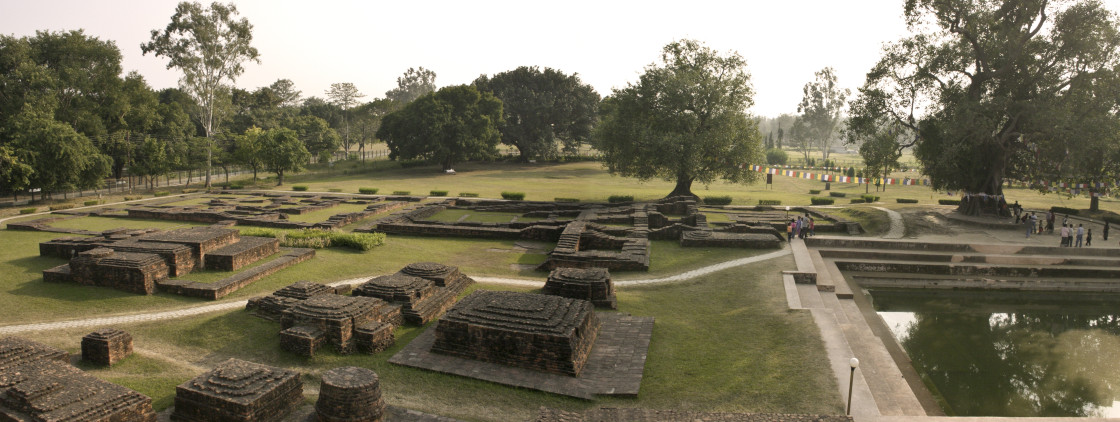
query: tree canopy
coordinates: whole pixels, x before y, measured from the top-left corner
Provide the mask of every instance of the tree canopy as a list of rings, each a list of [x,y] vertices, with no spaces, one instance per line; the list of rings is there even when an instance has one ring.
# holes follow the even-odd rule
[[[398,103],[402,106],[436,90],[435,80],[436,78],[436,72],[422,67],[417,68],[409,68],[402,76],[397,78],[397,87],[390,90],[385,93],[386,97]]]
[[[830,67],[826,67],[815,73],[815,79],[803,86],[803,97],[798,106],[804,128],[802,136],[813,141],[821,150],[823,159],[828,159],[832,144],[832,140],[841,121],[842,113],[846,104],[846,98],[850,94],[850,90],[838,86],[835,71]]]
[[[502,119],[502,103],[489,92],[481,92],[473,86],[460,85],[441,88],[438,92],[421,97],[399,110],[384,116],[376,136],[386,142],[390,150],[390,159],[427,159],[439,162],[444,170],[452,169],[454,164],[465,160],[490,158],[497,155],[496,147],[502,137],[498,129]]]
[[[311,155],[300,140],[296,131],[286,128],[276,128],[263,133],[262,160],[265,168],[277,175],[278,186],[283,184],[284,174],[290,172],[299,172],[308,161]]]
[[[898,147],[915,146],[915,154],[934,188],[1000,196],[1005,179],[1032,181],[1086,175],[1093,162],[1075,160],[1067,151],[1081,150],[1090,155],[1114,156],[1118,143],[1100,138],[1099,127],[1115,127],[1115,82],[1118,66],[1120,39],[1116,16],[1094,0],[1067,2],[1043,0],[991,0],[971,2],[928,0],[908,0],[904,12],[912,35],[884,47],[883,56],[870,72],[852,107],[851,130],[873,133],[885,118],[912,130],[917,135]]]
[[[546,67],[543,71],[536,67],[523,66],[513,70],[497,74],[490,78],[484,75],[472,82],[479,90],[492,92],[503,104],[504,123],[501,128],[503,142],[519,149],[521,159],[554,158],[558,155],[557,138],[561,141],[566,152],[576,152],[582,143],[588,141],[597,118],[597,110],[600,97],[591,86],[583,83],[577,74],[567,75],[560,71]]]
[[[604,161],[611,173],[646,180],[656,178],[677,182],[670,196],[686,195],[696,197],[690,190],[694,180],[707,184],[719,179],[734,183],[749,183],[759,179],[759,174],[741,166],[763,162],[761,139],[755,120],[747,117],[747,110],[753,103],[753,92],[744,59],[734,51],[723,56],[696,41],[682,40],[663,47],[660,64],[648,65],[638,82],[616,90],[602,103],[602,120],[596,130],[593,143],[604,155]]]

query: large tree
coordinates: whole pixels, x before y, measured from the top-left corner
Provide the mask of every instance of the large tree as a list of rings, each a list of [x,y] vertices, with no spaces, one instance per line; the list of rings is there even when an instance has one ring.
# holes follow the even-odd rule
[[[1120,62],[1120,33],[1115,15],[1095,0],[1064,2],[1045,0],[993,0],[977,1],[907,0],[905,14],[912,35],[884,47],[883,56],[867,75],[867,80],[853,106],[850,124],[871,130],[883,116],[914,131],[918,135],[898,147],[915,145],[915,154],[935,189],[959,190],[974,194],[1001,195],[1005,179],[1034,180],[1052,177],[1040,163],[1066,157],[1054,143],[1073,145],[1076,140],[1094,136],[1093,127],[1056,124],[1055,116],[1068,116],[1074,102],[1087,101],[1105,106],[1080,107],[1098,121],[1115,121],[1116,96],[1093,94],[1113,77]],[[998,201],[987,201],[989,207],[978,207],[979,201],[964,201],[961,210],[970,214],[997,211]],[[1044,150],[1062,157],[1040,155]]]
[[[358,104],[358,100],[364,96],[353,83],[346,82],[342,83],[333,83],[325,93],[332,104],[340,108],[343,122],[342,146],[345,152],[349,154],[353,141],[351,135],[349,114],[351,113],[351,109]]]
[[[455,163],[471,159],[491,158],[497,155],[496,146],[502,137],[498,128],[502,120],[502,103],[489,92],[481,92],[471,85],[449,86],[413,101],[402,109],[384,116],[376,137],[385,141],[390,148],[390,159],[424,159],[433,160],[441,164],[443,170],[450,170]]]
[[[557,139],[563,143],[565,151],[576,152],[582,143],[588,141],[597,116],[597,108],[600,97],[591,86],[583,83],[577,74],[567,75],[560,71],[546,67],[543,71],[536,67],[523,67],[497,74],[490,78],[482,75],[472,83],[480,90],[492,92],[503,103],[504,123],[501,128],[503,143],[517,147],[522,159],[553,158],[558,156]]]
[[[823,159],[828,160],[833,138],[841,120],[841,114],[846,104],[846,98],[850,94],[850,90],[838,87],[836,75],[831,67],[827,67],[815,73],[815,79],[803,86],[803,97],[798,107],[805,129],[803,136],[814,141],[821,150]]]
[[[436,77],[436,73],[423,67],[417,68],[409,68],[402,76],[397,78],[397,87],[390,90],[385,93],[387,98],[397,102],[401,106],[405,105],[427,94],[434,92],[436,89],[435,81]]]
[[[140,46],[144,54],[150,53],[169,58],[168,69],[177,68],[184,74],[180,82],[181,89],[193,98],[197,106],[195,116],[203,127],[208,143],[206,186],[211,186],[211,168],[213,159],[214,135],[223,117],[220,97],[228,90],[226,83],[232,84],[244,71],[243,64],[247,61],[259,62],[258,50],[251,46],[252,36],[252,25],[244,18],[238,19],[237,7],[215,2],[205,9],[199,2],[180,2],[172,16],[171,21],[163,31],[151,30],[151,41]]]
[[[283,128],[278,128],[267,131],[263,136],[264,140],[262,157],[265,168],[275,173],[278,179],[278,186],[283,184],[284,174],[288,172],[298,172],[302,170],[304,164],[308,162],[310,154],[294,130]]]
[[[327,121],[315,116],[309,115],[302,115],[293,118],[287,123],[286,127],[292,129],[297,133],[297,137],[303,142],[307,150],[314,156],[319,157],[320,161],[329,161],[330,154],[338,149],[341,143],[341,139],[335,130],[331,127]]]
[[[614,91],[603,103],[602,121],[597,128],[593,143],[604,155],[604,161],[611,173],[645,180],[656,178],[677,182],[669,196],[695,196],[691,191],[692,182],[697,181],[707,184],[719,179],[734,183],[750,183],[761,177],[745,165],[763,162],[761,139],[755,120],[747,117],[747,109],[753,104],[751,84],[744,59],[737,53],[722,55],[694,40],[682,40],[665,46],[661,56],[661,64],[649,64],[638,82]]]

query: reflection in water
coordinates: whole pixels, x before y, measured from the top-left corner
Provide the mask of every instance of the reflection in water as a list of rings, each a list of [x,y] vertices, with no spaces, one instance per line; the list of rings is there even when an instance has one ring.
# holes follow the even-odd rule
[[[901,344],[934,394],[942,396],[946,414],[962,416],[1076,416],[1115,417],[1120,415],[1120,296],[1049,294],[946,292],[891,290],[872,290],[871,294],[876,310]]]

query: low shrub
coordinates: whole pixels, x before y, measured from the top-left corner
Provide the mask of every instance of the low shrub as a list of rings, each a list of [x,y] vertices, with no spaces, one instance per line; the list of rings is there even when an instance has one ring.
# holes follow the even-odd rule
[[[156,197],[162,197],[169,196],[171,192],[167,191],[158,191],[154,193],[155,198]]]
[[[809,190],[809,194],[814,195],[819,195],[821,192],[822,191],[818,189],[816,190]]]
[[[142,196],[124,196],[124,200],[126,201],[130,201],[142,199],[144,197]]]
[[[448,196],[449,191],[445,190],[431,190],[430,192],[430,196],[432,196],[443,197]]]
[[[90,206],[97,205],[101,202],[97,200],[89,200],[91,201],[85,201],[83,204],[86,206]]]
[[[272,238],[283,238],[283,233],[278,231],[279,230],[264,228],[255,227],[251,227],[240,230],[240,235],[245,236],[263,237]]]
[[[941,205],[960,205],[961,200],[957,199],[939,199],[938,202]]]
[[[403,196],[411,195],[411,192],[409,191],[397,190],[399,191],[393,191],[393,195],[405,195]]]
[[[772,206],[781,205],[781,200],[775,200],[761,199],[758,201],[758,205],[767,205]]]
[[[365,188],[363,187],[358,190],[360,194],[375,194],[377,193],[379,189],[377,188]]]
[[[304,185],[293,185],[292,188],[293,191],[306,191],[308,190],[308,186]]]
[[[634,202],[634,197],[631,195],[611,195],[607,198],[609,203]]]
[[[340,188],[329,188],[328,191],[334,193],[338,193],[344,191]]]
[[[913,204],[918,203],[918,200],[916,199],[900,198],[896,198],[896,202],[902,204]]]
[[[508,200],[523,200],[526,194],[522,192],[508,192],[504,191],[500,193],[502,198]]]
[[[289,232],[263,228],[249,228],[241,230],[241,235],[246,236],[268,237],[278,239],[283,247],[297,247],[321,249],[327,247],[343,247],[363,251],[367,251],[375,247],[383,245],[386,237],[384,233],[349,233],[318,229],[307,229]]]
[[[386,235],[383,233],[360,233],[352,232],[350,233],[336,232],[331,231],[329,239],[332,247],[344,247],[361,251],[368,251],[375,247],[384,245]]]
[[[865,195],[861,195],[861,198],[865,200],[864,201],[868,203],[872,203],[877,202],[880,198],[879,196],[867,194],[863,194]]]
[[[830,205],[834,204],[835,200],[834,198],[826,197],[811,197],[811,205]]]
[[[32,214],[36,212],[38,208],[25,208],[19,210],[19,214],[24,215],[28,214]]]
[[[860,204],[868,202],[863,198],[852,198],[850,201],[850,203],[855,204]]]
[[[846,193],[842,192],[829,191],[829,197],[840,198],[846,197]]]
[[[52,211],[65,210],[70,209],[75,207],[75,205],[73,204],[58,204],[56,205],[52,205],[48,207]]]
[[[577,203],[581,201],[577,198],[568,198],[558,197],[553,199],[555,200],[553,201],[560,203]]]
[[[457,195],[460,197],[479,197],[479,195],[478,193],[468,192],[462,192]]]
[[[239,183],[231,183],[226,186],[227,189],[235,190],[244,189],[245,187],[243,184]]]
[[[702,198],[705,205],[728,205],[732,203],[732,196],[706,196]]]
[[[1066,207],[1054,206],[1051,207],[1051,211],[1057,214],[1075,215],[1079,215],[1080,210]]]

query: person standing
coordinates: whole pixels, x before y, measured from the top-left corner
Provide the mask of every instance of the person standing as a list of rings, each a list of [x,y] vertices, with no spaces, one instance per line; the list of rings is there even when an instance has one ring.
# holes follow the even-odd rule
[[[1080,248],[1081,246],[1082,248],[1082,242],[1084,234],[1084,229],[1082,224],[1078,224],[1078,226],[1076,230],[1076,247]]]
[[[810,237],[815,236],[815,221],[813,218],[809,218],[809,233]]]
[[[1027,225],[1026,234],[1026,238],[1029,239],[1031,234],[1035,231],[1036,218],[1033,213],[1028,216],[1026,227]]]
[[[1092,233],[1091,229],[1088,229],[1086,234],[1085,245],[1087,247],[1091,247]]]
[[[1048,211],[1047,219],[1048,223],[1047,225],[1048,231],[1051,234],[1055,233],[1054,232],[1055,215],[1051,209],[1050,211]]]
[[[792,218],[787,225],[787,242],[791,242],[792,238],[793,228],[794,224],[794,220]]]
[[[1064,247],[1068,246],[1069,234],[1069,230],[1067,225],[1063,224],[1060,230],[1060,234],[1061,238],[1060,247]]]

